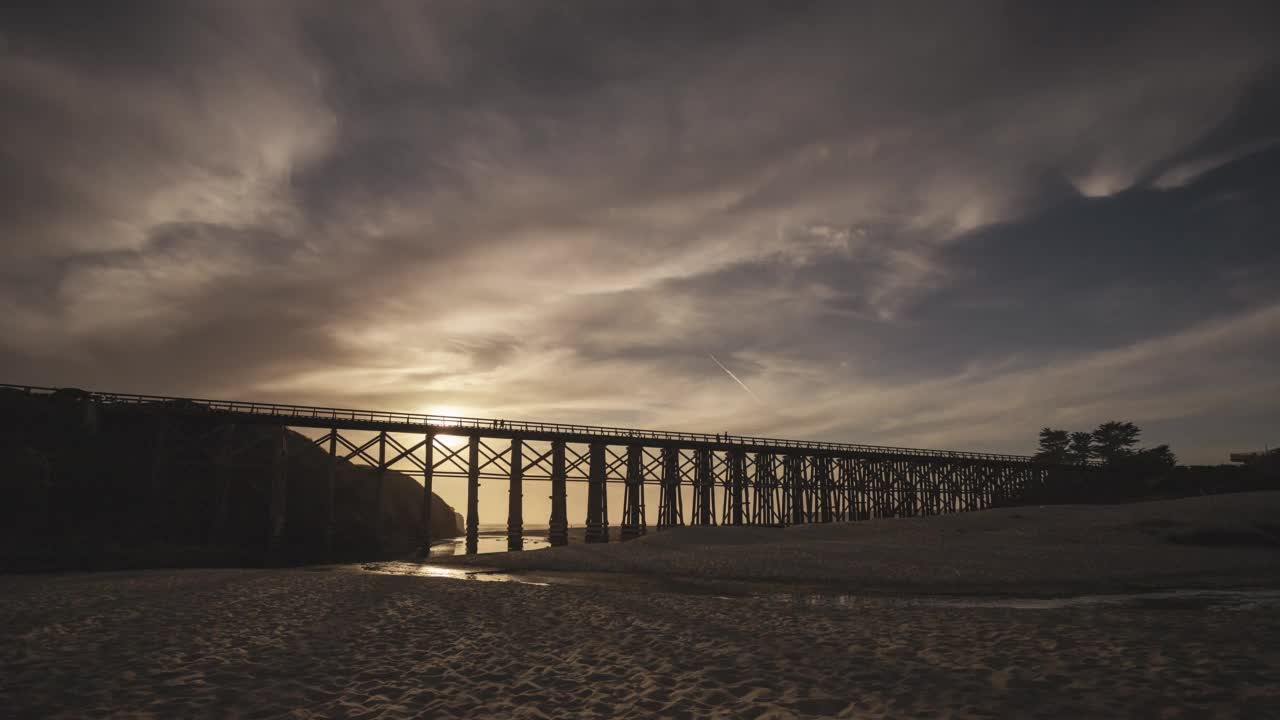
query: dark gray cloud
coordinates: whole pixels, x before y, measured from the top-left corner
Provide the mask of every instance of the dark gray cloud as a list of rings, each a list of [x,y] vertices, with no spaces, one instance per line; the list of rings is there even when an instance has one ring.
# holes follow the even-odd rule
[[[0,375],[9,381],[451,411],[1026,452],[1043,423],[1084,427],[1119,416],[1148,425],[1152,441],[1184,443],[1195,460],[1219,460],[1230,447],[1275,442],[1276,412],[1258,404],[1278,389],[1266,361],[1280,346],[1276,232],[1280,169],[1280,24],[1271,3],[913,3],[777,2],[157,3],[44,4],[0,10]],[[712,352],[752,387],[757,402],[708,358]]]

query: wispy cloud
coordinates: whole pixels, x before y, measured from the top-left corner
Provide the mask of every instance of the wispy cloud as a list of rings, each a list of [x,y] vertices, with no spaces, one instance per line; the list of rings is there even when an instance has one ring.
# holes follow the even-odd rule
[[[1276,337],[1256,320],[1277,298],[1280,154],[1274,145],[1276,10],[1269,6],[1067,11],[1047,5],[939,4],[926,23],[909,3],[725,4],[730,13],[653,9],[642,18],[604,2],[567,10],[558,3],[361,4],[191,2],[140,7],[114,2],[72,33],[65,12],[0,8],[0,107],[5,107],[0,169],[0,380],[405,408],[449,405],[497,415],[701,430],[730,423],[746,432],[1027,452],[1041,423],[1118,416],[1169,424],[1177,438],[1225,437],[1198,445],[1204,462],[1278,417],[1248,401],[1272,376],[1241,358],[1274,356]],[[726,392],[691,346],[724,353],[741,375],[706,353],[744,392]],[[1088,53],[1059,41],[1076,23],[1090,28]],[[1215,326],[1240,329],[1225,339],[1189,344]]]

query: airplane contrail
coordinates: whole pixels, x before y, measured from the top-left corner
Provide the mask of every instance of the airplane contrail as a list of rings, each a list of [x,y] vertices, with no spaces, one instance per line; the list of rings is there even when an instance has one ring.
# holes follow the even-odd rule
[[[712,353],[708,352],[710,359],[725,372],[759,403],[764,404],[762,400],[741,380],[731,371],[720,362]]]

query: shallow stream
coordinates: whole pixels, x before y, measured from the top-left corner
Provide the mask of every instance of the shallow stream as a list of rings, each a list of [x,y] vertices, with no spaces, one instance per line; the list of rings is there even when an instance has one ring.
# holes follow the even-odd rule
[[[704,595],[726,600],[758,599],[806,607],[851,607],[870,601],[883,603],[944,608],[1005,608],[1017,610],[1054,610],[1080,608],[1139,608],[1146,609],[1240,611],[1280,608],[1280,589],[1260,588],[1221,589],[1183,589],[1121,594],[1097,594],[1054,597],[1034,597],[963,595],[867,595],[813,591],[795,592],[776,586],[751,587],[738,585],[727,591],[725,586],[715,583],[610,573],[541,572],[510,572],[432,564],[429,560],[424,563],[401,561],[362,564],[359,569],[368,572],[452,579],[461,581],[500,582],[542,586],[559,585]],[[494,546],[486,552],[506,551],[505,536],[481,536],[481,547]],[[463,553],[460,539],[437,553],[434,546],[430,557],[442,557]],[[546,538],[526,538],[526,549],[546,546]]]

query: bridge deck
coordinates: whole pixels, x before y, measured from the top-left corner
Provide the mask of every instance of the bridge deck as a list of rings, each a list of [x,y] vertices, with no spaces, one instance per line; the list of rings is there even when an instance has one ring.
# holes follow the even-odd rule
[[[549,441],[556,440],[585,443],[602,442],[618,445],[639,444],[658,447],[709,448],[726,451],[823,453],[859,457],[920,457],[1019,463],[1032,462],[1032,456],[799,440],[735,435],[726,439],[714,434],[489,418],[446,416],[412,413],[242,401],[85,391],[21,385],[0,384],[0,388],[36,395],[79,392],[89,399],[106,406],[129,406],[173,413],[218,412],[229,422],[245,424],[269,424],[311,428],[423,433],[429,431],[435,434]]]

